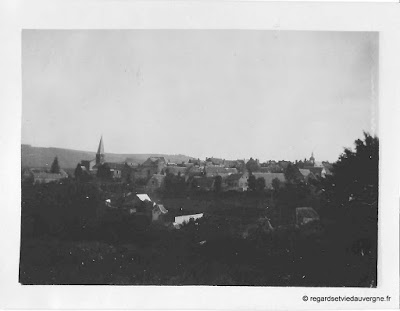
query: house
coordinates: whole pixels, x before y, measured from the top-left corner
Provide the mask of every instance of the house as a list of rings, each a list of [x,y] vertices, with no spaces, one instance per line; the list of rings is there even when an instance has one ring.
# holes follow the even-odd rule
[[[223,159],[211,157],[210,158],[206,158],[206,165],[225,165],[225,160]]]
[[[196,176],[205,175],[205,168],[201,166],[193,166],[188,168],[186,173],[186,177],[189,176]]]
[[[85,167],[86,171],[89,172],[95,170],[96,160],[97,159],[94,159],[90,160],[82,160],[80,164],[81,166]]]
[[[296,210],[296,224],[300,226],[314,221],[318,221],[320,219],[318,214],[313,208],[309,207],[297,207]]]
[[[152,221],[158,221],[162,219],[163,215],[167,214],[168,212],[168,210],[161,204],[155,204],[152,210]]]
[[[316,179],[316,176],[312,173],[310,169],[299,169],[300,173],[303,175],[304,181],[308,182],[311,179]]]
[[[324,167],[306,167],[306,169],[310,170],[311,174],[312,172],[315,177],[322,177],[323,174],[324,176],[323,170],[324,172]]]
[[[124,163],[125,163],[131,167],[137,167],[140,165],[136,162],[138,161],[133,158],[129,158],[129,157],[125,159]]]
[[[283,161],[279,161],[278,164],[282,169],[286,169],[289,165],[290,163],[291,165],[290,161],[289,161],[281,160]]]
[[[122,174],[125,168],[125,163],[119,163],[105,162],[104,165],[107,165],[108,169],[109,167],[111,178],[114,179],[120,179],[122,178]]]
[[[243,174],[237,173],[239,174],[232,174],[223,179],[223,187],[222,187],[224,191],[228,191],[232,190],[237,191],[247,191],[248,187],[248,175],[247,173]]]
[[[260,178],[264,178],[265,182],[265,185],[266,189],[273,189],[273,180],[276,179],[277,179],[282,183],[286,182],[286,179],[284,173],[267,173],[256,172],[252,173],[256,179]]]
[[[59,182],[63,179],[67,178],[69,176],[68,175],[64,170],[60,170],[60,172],[58,173],[54,173],[44,172],[34,173],[34,183],[44,183],[55,182]]]
[[[184,215],[180,216],[176,216],[173,225],[177,228],[178,228],[186,223],[187,223],[191,220],[195,220],[199,219],[203,217],[203,213],[199,213],[201,214]]]
[[[22,180],[25,181],[32,181],[33,184],[42,183],[59,182],[63,179],[68,178],[68,174],[63,170],[61,168],[59,173],[51,173],[46,170],[38,169],[25,169],[22,175]]]
[[[285,170],[275,161],[271,161],[271,160],[267,162],[261,164],[261,166],[258,171],[258,172],[271,173],[281,173]],[[287,167],[286,165],[285,167]]]
[[[195,166],[189,168],[185,176],[185,182],[188,182],[186,183],[191,184],[193,180],[193,178],[197,176],[198,177],[203,177],[204,175],[203,168]]]
[[[221,177],[231,175],[229,174],[234,174],[238,173],[238,170],[235,168],[227,168],[223,166],[219,166],[211,165],[212,166],[207,166],[205,167],[205,171],[206,177],[210,177],[221,176]]]
[[[312,172],[311,173],[315,176],[313,177],[319,177],[324,178],[328,175],[332,175],[331,168],[332,170],[332,165],[328,164],[324,164],[321,166],[308,167],[304,167]]]
[[[196,165],[194,166],[199,166],[203,163],[202,162],[199,158],[197,159],[189,159],[188,163],[191,164]]]
[[[332,175],[332,173],[333,165],[327,162],[323,162],[323,167],[324,167],[322,171],[321,172],[321,177],[325,178],[326,176],[331,175]]]
[[[313,152],[309,160],[304,159],[304,169],[308,169],[316,176],[324,178],[328,175],[332,175],[332,171],[333,165],[328,162],[324,161],[316,161],[314,157]]]
[[[175,176],[179,175],[181,176],[185,176],[188,171],[188,169],[187,167],[177,166],[171,166],[169,165],[165,167],[163,171],[165,172],[165,174],[169,173],[175,175]]]
[[[245,163],[244,160],[224,160],[223,163],[224,166],[227,167],[232,168],[243,169],[245,167]]]
[[[125,197],[122,203],[121,207],[124,209],[128,210],[130,214],[136,213],[140,213],[149,214],[151,210],[155,203],[153,203],[149,196],[146,194],[140,194],[128,193]]]
[[[149,157],[149,158],[135,169],[133,174],[134,179],[148,179],[153,175],[162,173],[163,170],[165,170],[166,164],[166,159],[163,157]]]
[[[154,174],[149,180],[146,185],[146,189],[149,191],[154,191],[158,189],[163,189],[165,185],[165,179],[166,175],[160,174]]]

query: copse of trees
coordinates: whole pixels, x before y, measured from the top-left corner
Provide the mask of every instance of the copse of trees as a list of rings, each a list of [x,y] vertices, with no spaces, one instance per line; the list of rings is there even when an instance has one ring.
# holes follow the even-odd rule
[[[186,188],[185,178],[181,175],[179,171],[178,175],[171,174],[167,168],[165,179],[164,181],[165,183],[165,192],[168,194],[179,194],[185,192]]]
[[[303,177],[298,168],[297,165],[289,163],[287,167],[284,171],[285,178],[287,182],[288,183],[292,184],[296,184],[302,181],[303,179]]]
[[[245,164],[246,168],[249,172],[255,172],[259,170],[260,169],[260,165],[257,160],[255,160],[252,158],[250,158],[248,162]]]
[[[333,165],[333,175],[327,178],[325,184],[327,194],[331,202],[337,205],[344,206],[357,202],[364,205],[373,206],[377,205],[378,198],[379,152],[379,140],[376,136],[374,137],[364,131],[364,140],[358,139],[355,142],[355,150],[351,150],[350,148],[346,148],[340,156],[338,161]]]
[[[328,231],[333,236],[332,241],[340,249],[346,254],[363,257],[370,273],[369,278],[376,279],[378,212],[378,181],[379,171],[378,167],[379,159],[379,139],[376,137],[364,132],[364,138],[355,140],[355,149],[346,148],[338,160],[333,166],[333,174],[321,182],[323,205],[325,207],[321,210],[322,216],[333,223],[332,227]]]
[[[84,183],[76,183],[72,181],[66,181],[61,184],[52,183],[46,184],[28,185],[24,185],[22,193],[22,208],[21,212],[23,221],[21,226],[23,235],[32,236],[36,236],[44,234],[61,235],[68,235],[72,230],[81,226],[85,223],[97,218],[101,214],[101,210],[104,206],[101,197],[101,193],[95,185]]]

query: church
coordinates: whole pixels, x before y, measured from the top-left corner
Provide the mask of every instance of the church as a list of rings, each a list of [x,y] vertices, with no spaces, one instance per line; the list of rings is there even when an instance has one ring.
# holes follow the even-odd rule
[[[332,166],[330,163],[317,161],[315,159],[313,151],[309,160],[305,160],[302,169],[302,174],[306,174],[307,175],[307,177],[310,172],[315,176],[317,176],[325,178],[327,176],[325,175],[329,175],[333,174],[331,172]]]
[[[121,163],[107,162],[105,160],[103,137],[101,137],[100,140],[95,159],[89,160],[83,160],[78,165],[82,171],[87,173],[93,176],[103,177],[107,177],[118,180],[122,178],[123,172],[126,165],[125,163]]]

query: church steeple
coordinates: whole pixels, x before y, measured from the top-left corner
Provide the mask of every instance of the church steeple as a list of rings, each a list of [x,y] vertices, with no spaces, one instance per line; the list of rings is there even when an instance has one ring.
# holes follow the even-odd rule
[[[104,150],[104,148],[102,136],[101,137],[99,144],[98,149],[96,156],[96,165],[103,164],[105,159]]]
[[[310,162],[314,165],[315,164],[315,160],[313,152],[312,153],[310,158]]]

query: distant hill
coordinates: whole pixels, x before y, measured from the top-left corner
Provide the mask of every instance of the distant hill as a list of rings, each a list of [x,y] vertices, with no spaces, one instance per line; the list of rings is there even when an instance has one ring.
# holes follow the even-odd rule
[[[22,167],[35,167],[39,168],[44,167],[50,167],[55,157],[57,156],[61,168],[66,169],[71,169],[76,167],[81,160],[90,160],[95,158],[95,152],[83,151],[68,149],[57,148],[33,147],[30,145],[21,144],[21,161]],[[128,159],[129,162],[140,164],[144,162],[148,157],[155,156],[164,156],[168,161],[176,163],[187,162],[188,160],[193,158],[188,156],[182,155],[152,154],[118,154],[106,153],[105,155],[106,161],[123,163]]]

